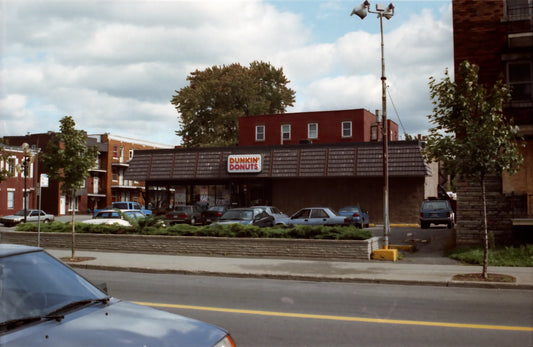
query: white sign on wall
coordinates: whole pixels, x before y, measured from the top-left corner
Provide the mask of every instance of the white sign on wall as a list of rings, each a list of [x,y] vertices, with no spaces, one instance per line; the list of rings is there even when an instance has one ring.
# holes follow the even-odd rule
[[[48,174],[41,174],[40,177],[40,186],[41,188],[45,188],[49,186],[49,179],[47,175]]]
[[[262,168],[262,158],[260,154],[247,154],[243,155],[228,155],[228,165],[227,167],[228,173],[257,173],[261,172]]]

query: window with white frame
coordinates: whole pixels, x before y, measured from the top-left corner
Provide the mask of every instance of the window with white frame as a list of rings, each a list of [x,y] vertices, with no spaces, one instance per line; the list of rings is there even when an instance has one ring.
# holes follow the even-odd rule
[[[308,123],[308,139],[317,139],[318,137],[318,123]]]
[[[14,176],[16,172],[16,161],[17,163],[16,157],[9,157],[7,160],[7,171],[8,171],[10,175]]]
[[[532,61],[518,61],[516,62],[509,62],[507,65],[507,80],[508,84],[511,89],[511,101],[529,101],[533,100],[533,76]]]
[[[291,138],[291,125],[289,124],[283,124],[282,126],[281,124],[282,140],[290,140]]]
[[[255,130],[255,141],[265,141],[265,125],[256,125]]]
[[[352,122],[350,121],[343,121],[342,124],[342,137],[344,138],[348,138],[352,137]]]
[[[10,209],[14,209],[14,199],[15,193],[14,189],[12,189],[8,188],[7,195],[7,208]]]

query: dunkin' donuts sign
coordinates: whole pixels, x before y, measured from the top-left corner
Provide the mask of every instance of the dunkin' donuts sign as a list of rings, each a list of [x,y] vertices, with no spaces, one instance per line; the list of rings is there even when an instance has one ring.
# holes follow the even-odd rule
[[[245,155],[228,155],[228,165],[227,167],[228,173],[257,173],[261,172],[262,168],[262,159],[260,154],[249,154]]]

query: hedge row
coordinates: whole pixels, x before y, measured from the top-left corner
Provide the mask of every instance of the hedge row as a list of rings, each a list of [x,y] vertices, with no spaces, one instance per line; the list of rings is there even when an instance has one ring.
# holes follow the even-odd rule
[[[246,226],[239,224],[234,224],[224,225],[214,224],[203,226],[193,226],[186,224],[178,224],[168,227],[163,228],[153,224],[149,221],[142,221],[139,223],[134,223],[134,226],[130,227],[115,225],[95,225],[78,222],[75,223],[75,233],[123,234],[158,235],[191,236],[229,237],[248,238],[282,238],[305,239],[325,239],[348,240],[364,240],[373,237],[372,233],[368,230],[359,229],[354,226],[306,226],[302,225],[288,226],[278,226],[266,228],[262,228],[251,225]],[[72,232],[72,225],[70,222],[66,223],[56,221],[48,224],[41,224],[41,232]],[[37,231],[38,225],[31,223],[18,225],[16,231]]]

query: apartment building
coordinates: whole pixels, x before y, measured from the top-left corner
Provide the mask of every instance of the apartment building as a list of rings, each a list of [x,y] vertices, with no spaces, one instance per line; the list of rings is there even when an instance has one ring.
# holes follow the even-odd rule
[[[532,227],[533,205],[533,0],[453,0],[454,52],[455,71],[464,59],[479,66],[479,79],[481,83],[492,85],[498,80],[504,80],[512,89],[512,100],[505,106],[504,113],[518,128],[520,135],[524,138],[522,151],[524,162],[519,172],[512,176],[505,174],[501,177],[492,177],[488,183],[489,204],[488,208],[490,232],[503,239],[507,239],[515,227]],[[473,182],[463,182],[458,185],[457,243],[474,243],[479,242],[480,223],[479,218],[479,190]]]

